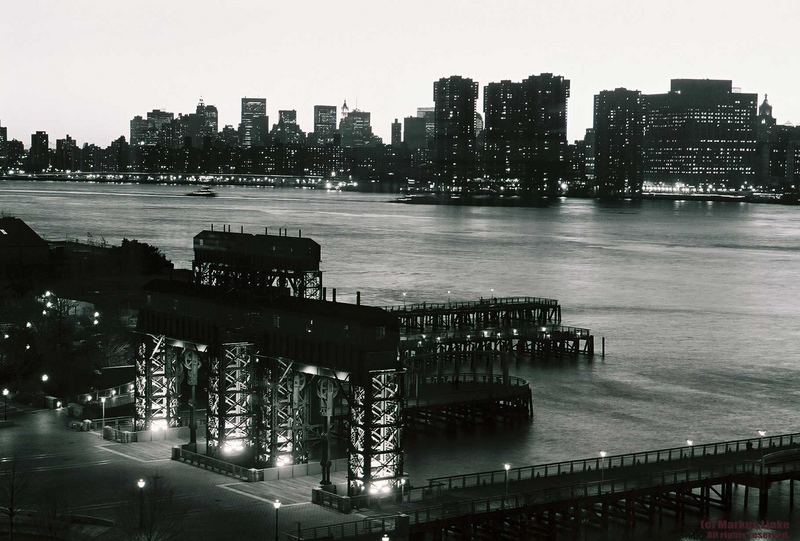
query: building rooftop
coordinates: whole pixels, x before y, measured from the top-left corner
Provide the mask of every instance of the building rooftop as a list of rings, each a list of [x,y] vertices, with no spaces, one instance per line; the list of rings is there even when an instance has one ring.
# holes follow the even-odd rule
[[[40,247],[47,248],[47,242],[43,239],[21,219],[14,217],[0,217],[0,250],[6,248],[33,247]]]

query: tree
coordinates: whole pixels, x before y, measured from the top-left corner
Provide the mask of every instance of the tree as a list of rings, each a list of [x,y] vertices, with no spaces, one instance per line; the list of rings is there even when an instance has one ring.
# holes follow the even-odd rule
[[[4,469],[3,481],[0,485],[2,489],[0,496],[5,507],[1,508],[3,513],[7,516],[9,535],[9,540],[13,541],[14,535],[15,520],[22,509],[22,504],[27,500],[29,487],[27,476],[18,471],[16,457],[8,463]]]

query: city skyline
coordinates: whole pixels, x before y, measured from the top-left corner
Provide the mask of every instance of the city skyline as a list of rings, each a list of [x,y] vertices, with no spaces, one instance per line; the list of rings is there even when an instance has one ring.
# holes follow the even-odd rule
[[[52,1],[8,7],[13,26],[4,30],[10,41],[28,44],[20,52],[2,54],[2,71],[18,82],[0,89],[0,122],[8,128],[8,137],[26,141],[34,131],[45,130],[55,139],[68,134],[80,143],[106,144],[127,131],[127,123],[135,114],[155,108],[176,112],[190,112],[200,97],[219,108],[219,127],[238,124],[242,96],[266,97],[268,115],[275,119],[279,110],[296,109],[301,130],[312,132],[314,104],[350,105],[371,113],[374,132],[388,142],[393,119],[413,116],[418,107],[432,106],[432,81],[458,73],[479,83],[481,103],[485,84],[506,79],[519,80],[549,71],[572,81],[568,123],[568,140],[579,139],[592,123],[593,96],[600,91],[623,87],[649,94],[663,91],[663,82],[672,78],[733,79],[743,92],[768,93],[779,123],[800,121],[800,102],[794,99],[793,80],[775,66],[790,63],[791,2],[775,2],[753,18],[743,3],[711,2],[697,7],[683,1],[669,6],[628,6],[623,1],[606,4],[602,10],[569,2],[553,6],[531,6],[509,1],[505,9],[478,8],[477,2],[455,12],[451,2],[384,11],[360,2],[317,7],[311,17],[286,6],[252,6],[234,2],[223,11],[179,2],[165,7],[149,1],[134,8],[84,1],[85,10],[70,10]],[[263,24],[267,32],[260,30],[263,21],[297,21],[297,25]],[[191,28],[214,28],[200,40]],[[173,18],[184,22],[180,28],[166,25]],[[342,32],[342,26],[358,28],[359,32]],[[226,40],[232,34],[243,39]]]

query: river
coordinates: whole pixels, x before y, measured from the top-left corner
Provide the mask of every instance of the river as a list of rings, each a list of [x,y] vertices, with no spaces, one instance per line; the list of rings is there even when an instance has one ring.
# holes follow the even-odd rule
[[[533,383],[535,419],[529,426],[409,439],[406,464],[413,478],[498,468],[505,462],[522,465],[575,457],[684,445],[686,438],[698,443],[755,436],[759,428],[772,434],[798,431],[800,328],[800,215],[796,207],[741,203],[649,201],[609,205],[587,200],[566,199],[548,208],[459,207],[395,204],[385,195],[265,188],[219,187],[217,198],[184,197],[187,187],[8,181],[0,183],[0,212],[21,217],[47,239],[88,236],[118,243],[124,236],[155,244],[180,267],[190,266],[193,235],[212,223],[252,232],[281,227],[317,240],[322,246],[324,285],[337,288],[340,300],[351,301],[360,290],[364,304],[381,304],[406,302],[521,295],[559,298],[565,324],[591,328],[596,337],[606,336],[606,356],[593,361],[523,362],[511,371]]]

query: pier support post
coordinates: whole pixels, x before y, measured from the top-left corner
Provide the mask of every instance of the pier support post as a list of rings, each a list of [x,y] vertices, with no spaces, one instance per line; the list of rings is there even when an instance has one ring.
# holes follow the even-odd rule
[[[746,484],[745,483],[744,494],[744,502],[743,507],[746,508],[747,508],[748,504],[749,488],[750,487]]]
[[[790,479],[789,486],[789,508],[791,509],[793,508],[794,500],[794,479]]]
[[[759,507],[758,512],[759,518],[763,519],[766,515],[768,510],[768,499],[769,483],[765,482],[762,482],[759,488]]]

